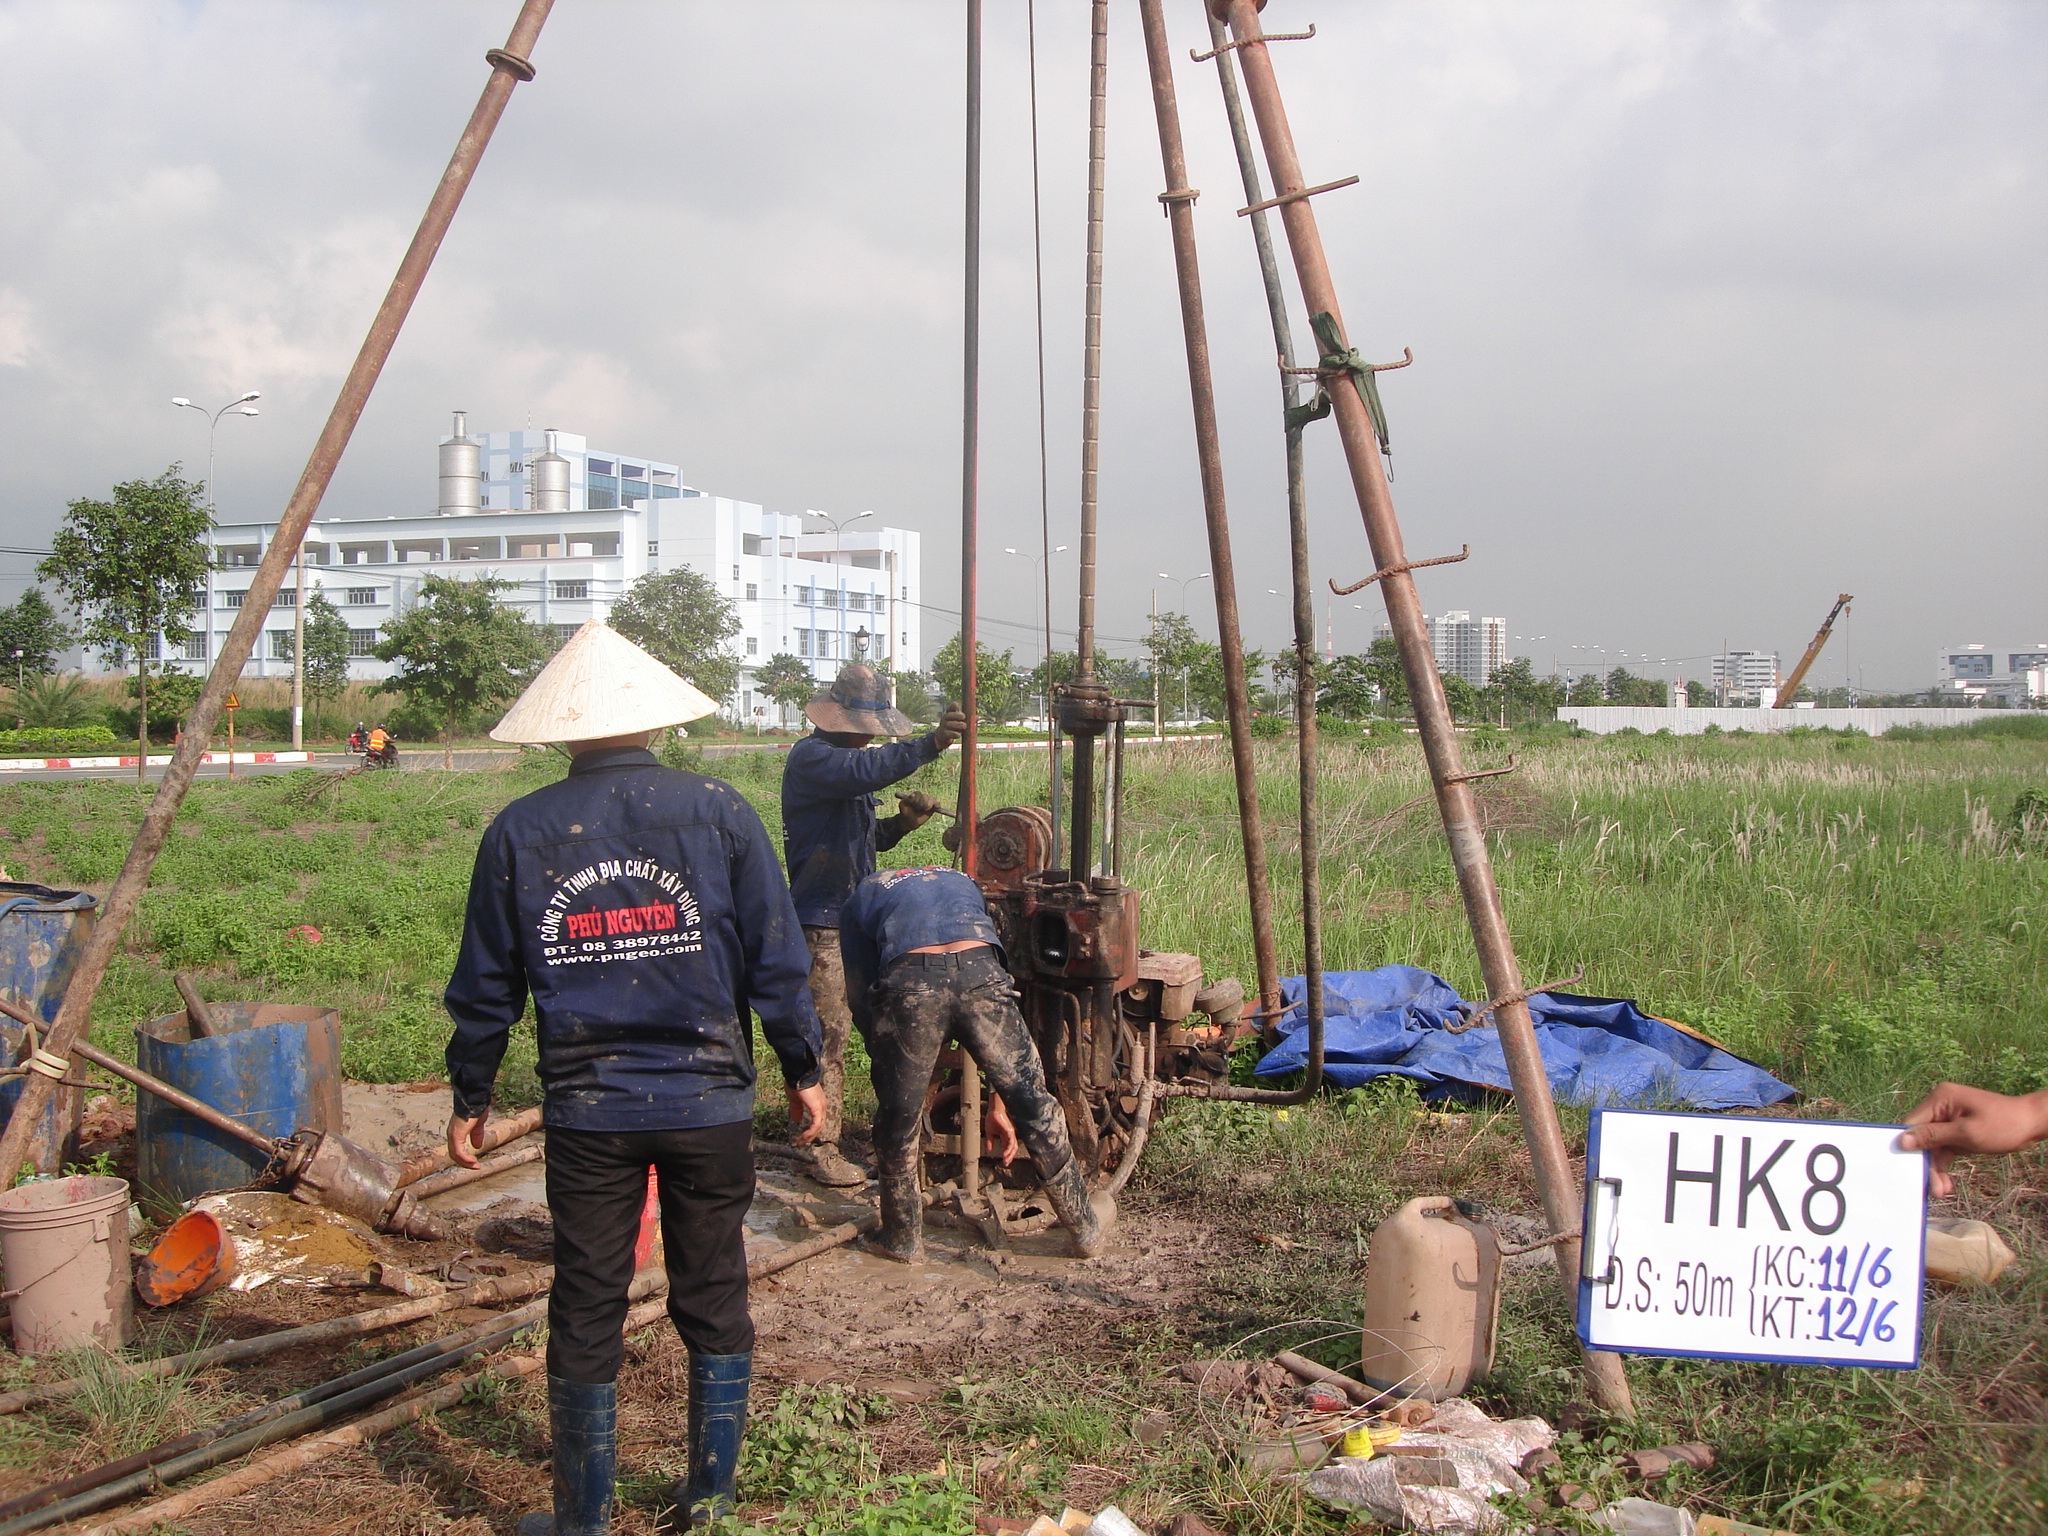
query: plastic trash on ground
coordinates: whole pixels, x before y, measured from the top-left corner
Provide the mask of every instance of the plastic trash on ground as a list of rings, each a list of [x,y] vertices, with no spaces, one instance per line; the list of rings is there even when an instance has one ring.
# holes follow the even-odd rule
[[[1302,1477],[1302,1487],[1314,1497],[1335,1507],[1360,1512],[1397,1529],[1430,1531],[1445,1536],[1479,1536],[1509,1529],[1509,1515],[1491,1505],[1496,1496],[1525,1493],[1530,1486],[1516,1468],[1531,1451],[1551,1446],[1555,1431],[1540,1418],[1495,1421],[1465,1399],[1450,1399],[1436,1405],[1435,1416],[1427,1427],[1406,1430],[1400,1443],[1401,1454],[1380,1454],[1368,1459],[1340,1457]]]

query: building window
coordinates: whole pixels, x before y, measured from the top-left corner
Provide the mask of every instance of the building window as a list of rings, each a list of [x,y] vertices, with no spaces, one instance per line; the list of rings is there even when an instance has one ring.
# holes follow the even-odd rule
[[[374,655],[374,648],[377,643],[377,630],[373,628],[365,629],[351,628],[349,632],[348,655],[352,657],[370,657]]]
[[[749,534],[742,534],[742,554],[753,555],[759,555],[765,552],[766,539],[759,535]]]
[[[807,606],[811,605],[812,599],[812,588],[800,585],[795,590],[795,600],[798,605]],[[785,593],[789,590],[785,587]]]
[[[659,551],[659,540],[649,540],[647,543],[647,557],[654,558],[658,557]]]
[[[840,594],[837,589],[821,588],[819,592],[819,606],[829,609],[837,609],[840,605]]]
[[[616,509],[619,504],[614,490],[593,488],[587,491],[587,510],[605,510]]]
[[[613,461],[590,457],[585,459],[587,472],[592,475],[612,476],[615,472],[615,467]]]
[[[287,629],[269,631],[270,649],[270,659],[288,661],[292,659],[293,632]]]
[[[864,612],[867,608],[867,594],[852,592],[847,595],[847,606],[850,611]]]
[[[280,588],[273,598],[271,606],[275,608],[292,608],[296,606],[296,590],[292,588]]]
[[[243,604],[246,594],[246,590],[224,590],[218,593],[219,607],[226,609],[239,609]]]
[[[375,605],[377,601],[377,588],[347,588],[345,592],[345,605],[354,606],[366,606]]]
[[[587,580],[574,580],[572,581],[554,581],[553,586],[553,596],[559,600],[586,600],[589,596],[589,584]]]
[[[621,464],[619,472],[622,477],[628,478],[647,479],[647,469],[643,466],[639,466],[628,464]]]
[[[732,565],[732,578],[737,581],[741,575],[741,567],[737,564]]]
[[[744,589],[744,600],[749,601],[758,601],[758,583],[746,583]]]
[[[156,661],[161,659],[162,653],[161,637],[156,634],[151,634],[145,638],[143,649],[144,659],[148,661]]]
[[[1961,654],[1951,655],[1949,659],[1954,677],[1989,677],[1992,673],[1992,657],[1987,654]]]
[[[566,644],[578,630],[581,626],[570,624],[554,624],[547,626],[556,649]]]
[[[752,656],[758,655],[759,645],[757,637],[747,636],[745,650],[747,655]]]
[[[183,659],[194,661],[204,661],[208,659],[208,636],[204,633],[195,633],[183,643]]]
[[[812,653],[811,645],[812,639],[812,630],[799,628],[796,632],[798,650],[797,654],[801,657],[810,657]]]

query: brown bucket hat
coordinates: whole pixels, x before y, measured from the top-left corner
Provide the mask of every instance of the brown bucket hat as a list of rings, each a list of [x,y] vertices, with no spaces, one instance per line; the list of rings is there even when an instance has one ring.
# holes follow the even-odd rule
[[[805,707],[805,715],[819,728],[828,732],[874,736],[905,737],[914,733],[913,722],[890,702],[889,692],[874,666],[864,662],[851,662],[840,670],[831,687],[815,695]]]

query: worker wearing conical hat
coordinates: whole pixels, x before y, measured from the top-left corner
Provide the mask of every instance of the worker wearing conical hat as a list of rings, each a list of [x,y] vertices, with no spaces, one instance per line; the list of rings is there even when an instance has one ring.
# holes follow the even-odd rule
[[[920,790],[898,793],[896,814],[878,819],[879,792],[934,760],[967,731],[965,713],[949,704],[937,729],[918,737],[911,722],[892,702],[878,669],[863,660],[843,666],[831,685],[808,701],[805,713],[816,729],[789,750],[782,786],[784,847],[793,897],[811,955],[810,983],[823,1030],[823,1079],[828,1107],[810,1156],[810,1173],[824,1183],[846,1187],[864,1182],[866,1175],[840,1152],[844,1090],[844,1056],[853,1021],[845,1000],[838,930],[840,909],[877,866],[877,852],[890,849],[939,810],[938,801]],[[908,738],[871,748],[875,737]]]
[[[772,843],[756,813],[729,784],[662,766],[648,749],[654,731],[712,713],[714,702],[606,625],[588,623],[567,643],[490,733],[501,742],[565,744],[572,758],[566,777],[510,803],[495,817],[478,850],[457,966],[445,996],[455,1026],[446,1057],[455,1100],[447,1138],[455,1161],[471,1167],[509,1034],[532,1000],[547,1134],[547,1190],[555,1241],[547,1367],[553,1447],[554,1512],[522,1521],[521,1536],[598,1536],[609,1531],[616,1457],[616,1387],[636,1241],[651,1166],[657,1174],[671,1317],[690,1353],[689,1476],[675,1491],[679,1526],[707,1523],[729,1509],[750,1381],[752,1342],[743,1222],[755,1189],[750,1139],[755,1079],[750,1013],[779,1060],[800,1142],[823,1121],[819,1026],[806,981],[810,960]]]

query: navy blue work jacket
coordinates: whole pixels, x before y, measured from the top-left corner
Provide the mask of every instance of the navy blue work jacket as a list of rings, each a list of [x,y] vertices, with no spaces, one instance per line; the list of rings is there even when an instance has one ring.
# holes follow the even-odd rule
[[[908,867],[881,872],[863,881],[841,912],[839,936],[850,1013],[864,1033],[869,1027],[869,989],[891,962],[914,949],[974,940],[988,944],[1004,959],[992,917],[976,881],[959,871],[942,867]]]
[[[533,998],[548,1127],[611,1132],[714,1126],[751,1119],[755,1076],[750,1015],[755,1013],[791,1087],[818,1081],[822,1035],[808,986],[809,954],[766,828],[741,795],[724,782],[662,767],[647,750],[619,748],[578,755],[566,778],[514,801],[495,817],[477,852],[458,962],[444,999],[456,1026],[446,1054],[457,1114],[468,1117],[487,1108],[510,1029]]]
[[[931,734],[876,747],[838,747],[816,731],[795,743],[787,756],[782,786],[784,846],[792,896],[801,922],[809,926],[838,927],[840,910],[862,880],[876,871],[876,853],[893,847],[903,835],[897,823],[877,821],[878,790],[903,779],[941,754]]]

